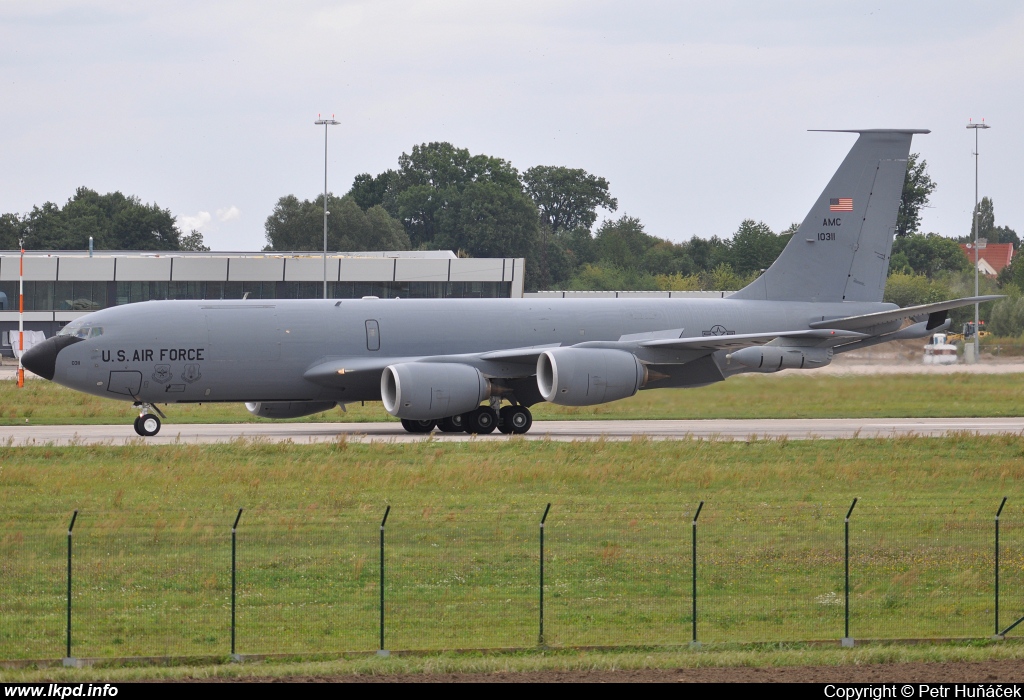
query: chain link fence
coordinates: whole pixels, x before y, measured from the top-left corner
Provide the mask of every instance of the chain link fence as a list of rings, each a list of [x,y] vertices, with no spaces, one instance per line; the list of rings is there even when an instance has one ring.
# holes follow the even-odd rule
[[[544,527],[543,622],[541,617],[540,524],[546,506],[478,508],[445,506],[395,507],[382,528],[383,509],[363,505],[339,513],[246,510],[239,519],[232,562],[233,510],[216,513],[81,513],[69,538],[69,513],[11,527],[0,537],[0,659],[196,656],[238,654],[330,654],[381,649],[482,649],[575,646],[652,646],[723,642],[790,642],[839,639],[847,634],[855,639],[985,638],[1004,631],[1024,615],[1024,511],[1006,509],[1000,520],[999,621],[995,616],[995,510],[999,503],[922,507],[858,504],[849,517],[849,561],[844,554],[844,519],[850,503],[785,503],[707,502],[694,526],[696,506],[574,503],[553,503]]]

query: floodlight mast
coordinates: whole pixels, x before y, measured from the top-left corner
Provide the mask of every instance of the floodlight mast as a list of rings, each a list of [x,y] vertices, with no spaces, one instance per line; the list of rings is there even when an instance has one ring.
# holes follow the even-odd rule
[[[19,263],[19,328],[18,351],[18,361],[17,384],[18,388],[24,388],[24,367],[22,363],[22,357],[24,353],[24,258],[25,251],[23,239],[19,239],[20,256]]]
[[[975,157],[975,202],[973,222],[974,234],[975,297],[979,295],[979,212],[978,185],[978,158],[979,154],[978,141],[978,130],[991,128],[982,118],[981,122],[975,123],[971,119],[966,127],[974,130],[975,138],[975,149],[973,153]],[[974,362],[978,362],[980,358],[980,345],[979,341],[980,323],[980,305],[977,301],[975,305],[974,332]]]
[[[328,190],[327,183],[328,161],[328,126],[337,125],[341,123],[334,119],[334,115],[329,119],[324,119],[319,116],[314,125],[323,125],[325,129],[325,147],[324,170],[324,193],[323,208],[324,212],[323,235],[323,297],[326,301],[328,297],[327,284],[327,218],[329,214],[328,207]]]

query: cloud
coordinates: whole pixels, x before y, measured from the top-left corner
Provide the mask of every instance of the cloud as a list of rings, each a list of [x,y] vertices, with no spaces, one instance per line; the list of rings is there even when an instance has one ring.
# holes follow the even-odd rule
[[[240,217],[240,210],[235,206],[233,205],[227,208],[221,208],[216,210],[216,216],[219,222],[225,222],[237,219]]]
[[[176,222],[180,231],[186,232],[194,229],[201,230],[211,222],[212,218],[209,212],[205,211],[199,211],[195,216],[183,215],[176,216]]]

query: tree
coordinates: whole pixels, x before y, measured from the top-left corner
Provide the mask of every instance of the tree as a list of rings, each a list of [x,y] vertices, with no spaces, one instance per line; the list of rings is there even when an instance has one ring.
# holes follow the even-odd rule
[[[934,233],[924,234],[912,233],[894,240],[890,265],[890,272],[907,272],[932,277],[943,271],[957,272],[970,270],[971,264],[956,241]]]
[[[695,269],[704,271],[713,269],[721,263],[727,261],[729,250],[729,244],[717,236],[712,236],[706,239],[694,236],[687,243],[683,244],[686,252],[693,263]]]
[[[1020,337],[1024,331],[1024,299],[1019,288],[1011,286],[1007,291],[1008,298],[996,301],[988,315],[987,330],[1000,337]]]
[[[605,220],[598,229],[595,236],[595,243],[598,259],[603,262],[616,265],[624,269],[640,268],[647,251],[657,243],[658,239],[647,234],[638,218],[625,215],[617,220]]]
[[[657,280],[651,275],[635,268],[627,269],[613,264],[601,263],[599,264],[585,264],[569,282],[567,287],[572,290],[628,291],[635,290],[652,290],[657,289]]]
[[[24,234],[24,227],[22,219],[17,214],[10,213],[0,215],[0,250],[19,250],[19,241]]]
[[[927,160],[920,159],[920,154],[913,153],[908,156],[907,167],[897,219],[896,236],[900,238],[918,230],[920,223],[920,215],[921,209],[927,206],[931,194],[937,186],[927,173]]]
[[[721,263],[713,269],[704,273],[702,276],[704,289],[716,291],[734,291],[742,288],[756,277],[756,274],[752,275],[750,279],[745,279],[740,275],[736,273],[728,263]]]
[[[395,186],[398,174],[393,170],[388,170],[375,177],[367,173],[357,175],[354,179],[352,187],[349,193],[353,198],[356,204],[364,211],[379,205],[388,210],[394,210]]]
[[[1016,250],[1020,245],[1020,238],[1014,230],[1004,226],[995,226],[994,206],[993,201],[988,197],[983,197],[974,210],[978,224],[978,237],[986,239],[990,243],[1012,243]],[[971,218],[971,232],[959,240],[962,242],[973,242],[975,219]]]
[[[748,219],[743,221],[730,242],[728,258],[733,269],[742,277],[767,269],[781,253],[792,234],[776,235],[766,224]]]
[[[438,247],[464,251],[474,257],[531,257],[537,247],[538,227],[535,206],[520,190],[492,181],[470,182],[454,202],[439,213],[439,232],[434,241]]]
[[[91,236],[95,249],[148,250],[178,250],[180,234],[170,211],[155,204],[144,204],[136,197],[114,192],[102,195],[86,187],[79,187],[63,208],[51,202],[34,207],[30,213],[22,217],[12,214],[4,215],[0,233],[6,238],[15,232],[24,237],[26,247],[39,250],[87,249]]]
[[[609,183],[605,178],[594,176],[581,169],[575,169],[557,166],[535,166],[525,171],[523,178],[526,193],[532,198],[539,211],[541,224],[550,232],[581,229],[590,231],[597,218],[597,207],[612,211],[617,210],[617,200],[609,195]]]
[[[180,250],[184,251],[205,252],[209,252],[210,248],[204,244],[203,234],[198,229],[192,229],[189,234],[185,235],[180,238]]]
[[[338,197],[329,194],[327,248],[338,251],[401,250],[410,248],[409,241],[400,223],[393,218],[378,204],[363,212],[352,196]],[[264,225],[268,244],[267,249],[279,251],[288,250],[302,251],[323,250],[323,195],[312,201],[299,199],[292,194],[280,198]]]
[[[523,193],[518,171],[505,160],[484,155],[472,156],[467,149],[459,149],[446,142],[434,142],[413,147],[411,155],[403,153],[399,160],[399,168],[390,185],[395,190],[394,211],[389,212],[403,223],[413,246],[434,245],[433,241],[441,232],[440,219],[445,217],[449,226],[460,219],[450,215],[450,211],[459,207],[459,201],[466,187],[473,183],[489,182],[501,189]],[[443,231],[448,238],[464,238],[463,232]]]
[[[951,298],[949,288],[939,281],[931,280],[926,275],[896,273],[888,276],[883,299],[886,303],[895,303],[901,307],[939,302]]]

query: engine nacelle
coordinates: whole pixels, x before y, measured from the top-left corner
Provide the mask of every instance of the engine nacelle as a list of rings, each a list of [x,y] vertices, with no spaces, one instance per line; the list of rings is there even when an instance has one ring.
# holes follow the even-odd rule
[[[647,381],[646,367],[630,352],[610,349],[566,348],[556,348],[542,353],[538,359],[537,370],[538,389],[545,400],[559,405],[582,406],[599,404],[633,396]]]
[[[249,402],[245,403],[246,409],[253,415],[264,418],[279,419],[284,419],[302,417],[330,410],[336,406],[338,402],[330,401],[295,401],[293,402],[261,402],[255,403]]]
[[[392,415],[403,419],[422,420],[445,418],[474,410],[491,395],[490,382],[475,368],[464,364],[448,363],[426,363],[413,362],[390,365],[384,370],[381,380],[381,395],[385,409]]]
[[[726,356],[727,361],[733,361],[755,370],[763,372],[772,372],[784,369],[811,369],[826,366],[831,362],[833,355],[833,348],[767,346],[749,347],[734,351]]]

